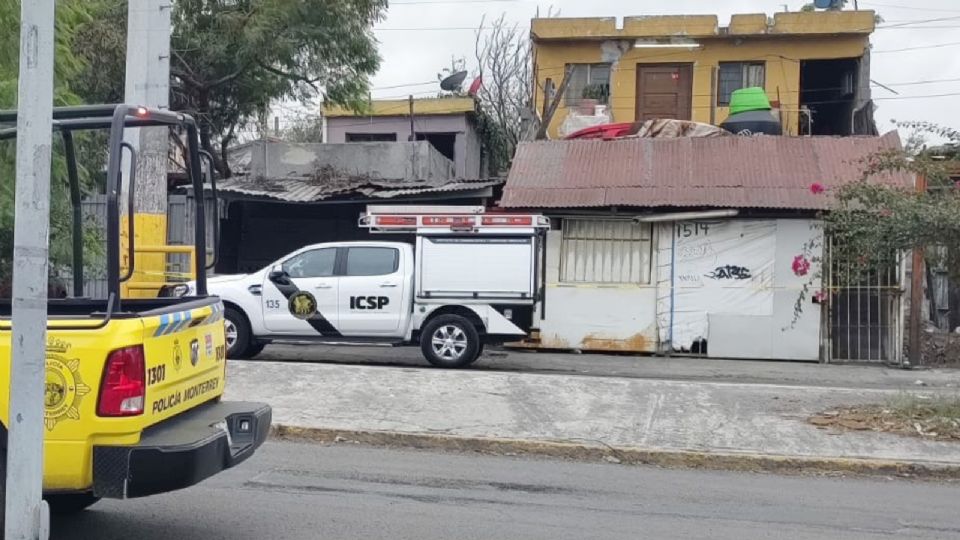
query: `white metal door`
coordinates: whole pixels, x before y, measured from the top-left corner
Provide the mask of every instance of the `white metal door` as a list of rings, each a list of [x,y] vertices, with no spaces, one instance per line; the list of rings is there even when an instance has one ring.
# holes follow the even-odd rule
[[[377,336],[388,337],[401,334],[400,324],[403,313],[404,290],[407,285],[403,277],[402,253],[398,248],[373,246],[347,247],[342,274],[339,279],[339,318],[338,327],[344,336]]]
[[[276,333],[310,336],[317,334],[327,336],[338,336],[337,323],[338,278],[334,275],[337,249],[332,247],[302,251],[282,263],[284,276],[272,279],[266,275],[262,288],[264,323],[267,329]]]

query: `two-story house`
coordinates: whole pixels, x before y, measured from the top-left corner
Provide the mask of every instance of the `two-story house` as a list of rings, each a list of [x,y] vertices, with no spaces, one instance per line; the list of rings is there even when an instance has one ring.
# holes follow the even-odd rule
[[[570,114],[582,114],[584,100],[600,104],[600,111],[615,123],[662,118],[675,118],[719,125],[728,115],[731,93],[739,88],[763,86],[787,135],[833,135],[876,134],[870,90],[870,36],[876,27],[874,11],[830,11],[826,12],[782,12],[770,17],[764,14],[734,14],[728,27],[720,27],[715,15],[693,15],[610,18],[537,18],[531,24],[536,84],[533,100],[539,111],[560,86],[566,73],[570,79],[548,130],[552,139],[566,134],[562,127]]]
[[[598,123],[626,123],[671,118],[720,126],[730,115],[732,93],[741,88],[762,87],[785,136],[738,136],[719,130],[682,130],[661,136],[523,142],[519,145],[499,205],[508,210],[539,211],[552,218],[545,242],[540,300],[531,316],[533,333],[520,345],[539,348],[658,353],[731,358],[898,362],[902,352],[900,289],[903,275],[892,260],[880,293],[838,279],[841,273],[817,266],[830,252],[823,253],[817,214],[831,208],[833,188],[863,177],[862,160],[877,153],[902,149],[897,133],[876,136],[870,90],[870,36],[875,27],[875,14],[866,10],[734,15],[727,27],[720,27],[716,16],[662,16],[625,18],[535,19],[532,23],[536,110],[545,113],[560,105],[547,127],[552,140]],[[899,172],[881,181],[912,187],[913,177]]]

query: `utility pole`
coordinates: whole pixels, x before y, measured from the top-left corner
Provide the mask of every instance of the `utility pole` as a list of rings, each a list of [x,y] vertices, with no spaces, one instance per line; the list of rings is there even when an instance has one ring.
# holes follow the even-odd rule
[[[33,0],[21,3],[15,204],[11,341],[12,359],[10,382],[5,511],[5,539],[10,540],[46,540],[49,535],[49,513],[42,499],[44,421],[45,351],[47,314],[49,230],[49,210],[52,122],[55,0]]]
[[[924,271],[924,250],[921,246],[913,249],[911,265],[911,281],[909,315],[909,359],[903,364],[911,367],[920,365],[922,352],[921,339],[922,306],[924,299],[923,281]],[[921,174],[916,178],[916,189],[919,194],[927,191],[927,178]]]
[[[412,94],[408,98],[409,109],[410,131],[409,141],[416,141],[415,128],[415,117],[414,98]]]
[[[125,91],[125,103],[163,109],[169,108],[171,0],[130,0],[128,4],[128,24]],[[165,246],[167,239],[167,172],[169,133],[168,127],[126,129],[125,141],[131,144],[138,152],[134,215],[129,215],[125,205],[122,211],[125,219],[135,219],[137,246]],[[161,275],[166,269],[165,254],[139,255],[136,268],[148,272],[158,281],[163,281]],[[123,167],[124,175],[124,190],[129,190],[128,164]],[[125,238],[127,228],[123,225],[120,229]],[[124,261],[121,266],[127,266],[134,261]],[[194,194],[202,202],[202,194]]]

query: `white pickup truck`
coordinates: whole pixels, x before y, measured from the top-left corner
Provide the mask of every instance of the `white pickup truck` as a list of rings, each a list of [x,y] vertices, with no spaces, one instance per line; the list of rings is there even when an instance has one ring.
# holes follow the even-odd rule
[[[540,215],[486,213],[482,207],[370,206],[358,223],[374,232],[416,234],[416,245],[400,242],[339,242],[305,246],[253,274],[210,277],[207,281],[209,293],[221,297],[225,306],[227,358],[250,358],[260,352],[270,342],[385,343],[396,345],[420,345],[424,357],[435,366],[453,368],[469,365],[481,354],[484,344],[524,336],[532,323],[532,307],[538,296],[541,232],[550,226],[548,220]],[[175,294],[190,294],[192,282],[179,287]]]

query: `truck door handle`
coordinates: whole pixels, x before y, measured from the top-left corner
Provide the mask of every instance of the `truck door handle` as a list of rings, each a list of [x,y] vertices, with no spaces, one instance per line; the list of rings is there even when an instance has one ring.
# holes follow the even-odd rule
[[[397,284],[392,282],[385,282],[380,284],[380,287],[385,288],[393,288],[397,287]]]
[[[328,289],[332,288],[332,285],[328,284],[319,284],[314,287],[317,289]]]

